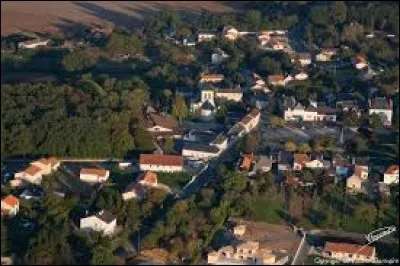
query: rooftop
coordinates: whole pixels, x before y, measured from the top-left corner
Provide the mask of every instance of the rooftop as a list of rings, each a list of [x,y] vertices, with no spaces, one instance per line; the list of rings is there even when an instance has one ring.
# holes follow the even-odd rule
[[[82,168],[80,171],[80,175],[91,175],[102,176],[106,176],[108,171],[104,169],[96,168]]]
[[[182,156],[172,155],[150,154],[141,154],[139,160],[141,165],[142,164],[151,164],[155,165],[174,166],[183,166],[183,158]]]
[[[103,210],[101,211],[97,214],[95,216],[103,221],[107,223],[111,223],[112,221],[116,219],[116,216],[115,216],[110,212],[106,210]]]
[[[372,256],[374,253],[375,248],[370,246],[366,246],[354,244],[343,243],[339,243],[327,242],[324,249],[325,252],[333,252],[340,253],[355,254],[355,253],[366,256]]]
[[[377,97],[377,98],[370,100],[370,108],[375,109],[390,109],[392,108],[391,104],[391,100],[383,97]]]
[[[311,161],[310,160],[310,159],[308,155],[306,154],[294,154],[294,161],[299,164],[303,164]]]
[[[9,206],[13,207],[17,204],[19,203],[19,199],[16,197],[12,195],[9,195],[5,197],[2,201],[3,202]]]
[[[399,171],[399,166],[397,165],[392,165],[386,169],[385,174],[395,174],[397,173],[398,175]]]

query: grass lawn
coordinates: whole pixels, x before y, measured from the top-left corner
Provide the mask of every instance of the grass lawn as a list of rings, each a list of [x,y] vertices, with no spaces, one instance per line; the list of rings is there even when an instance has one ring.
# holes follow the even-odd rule
[[[282,213],[284,213],[283,203],[278,200],[268,199],[267,199],[259,197],[253,199],[252,202],[253,213],[254,213],[252,218],[256,221],[260,221],[270,223],[276,224],[280,224],[281,223],[283,219],[281,216]]]
[[[189,182],[192,177],[191,174],[184,172],[180,172],[182,173],[157,173],[159,183],[162,183],[172,188],[181,188],[187,184],[187,182]]]

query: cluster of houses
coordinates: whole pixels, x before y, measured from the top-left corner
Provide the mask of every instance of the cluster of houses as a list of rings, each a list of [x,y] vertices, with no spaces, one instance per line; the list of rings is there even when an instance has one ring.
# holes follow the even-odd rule
[[[236,225],[233,229],[233,234],[238,243],[231,245],[224,246],[215,251],[212,251],[207,254],[207,264],[214,265],[284,265],[288,263],[289,257],[285,250],[273,250],[267,247],[265,247],[258,241],[250,240],[244,241],[240,238],[246,233],[246,225]]]
[[[11,186],[18,186],[23,183],[40,184],[44,175],[48,175],[54,171],[57,170],[60,165],[60,161],[54,157],[48,158],[42,158],[38,160],[34,161],[26,168],[22,171],[15,173],[15,179],[11,181]]]
[[[298,177],[288,177],[286,176],[289,171],[297,173],[305,169],[319,169],[324,170],[326,178],[336,181],[345,180],[348,192],[361,193],[367,193],[368,179],[370,168],[368,164],[368,160],[361,158],[353,158],[351,161],[345,158],[338,156],[332,156],[328,154],[307,153],[295,153],[284,151],[279,151],[278,155],[270,156],[247,154],[243,154],[237,164],[237,170],[246,173],[250,176],[256,173],[270,172],[275,164],[279,174],[285,175],[285,184],[290,185],[303,186],[308,184],[304,182]],[[381,183],[387,185],[398,184],[399,180],[399,165],[391,165],[384,171]]]

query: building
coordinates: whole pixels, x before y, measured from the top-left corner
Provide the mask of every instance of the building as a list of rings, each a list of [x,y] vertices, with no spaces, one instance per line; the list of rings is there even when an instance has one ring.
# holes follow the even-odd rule
[[[335,49],[326,48],[322,48],[316,56],[316,61],[323,61],[321,62],[331,61],[332,57],[337,54],[336,53]]]
[[[146,130],[150,132],[154,135],[159,136],[167,135],[174,136],[179,136],[179,125],[177,121],[173,116],[165,114],[155,113],[152,112],[148,114],[147,113],[145,122]]]
[[[337,110],[328,106],[324,105],[319,105],[315,102],[309,101],[309,105],[305,106],[299,102],[296,102],[295,98],[290,98],[291,101],[286,101],[289,99],[284,99],[284,117],[285,121],[304,121],[308,122],[315,121],[336,121]]]
[[[43,175],[47,175],[51,173],[53,170],[57,170],[60,165],[60,161],[54,157],[49,157],[51,158],[42,158],[36,161],[33,161],[25,170],[15,173],[15,179],[21,181],[34,184],[40,184],[42,179]]]
[[[10,217],[14,216],[18,213],[19,209],[19,204],[20,200],[16,197],[12,195],[9,195],[7,196],[1,200],[1,216],[10,216]]]
[[[239,166],[239,170],[242,171],[251,171],[254,165],[255,161],[255,156],[252,154],[244,154],[242,157],[241,162]]]
[[[261,114],[259,110],[256,108],[255,108],[251,111],[238,122],[244,127],[245,131],[245,132],[249,132],[256,128],[259,124]]]
[[[220,154],[220,149],[217,147],[213,145],[208,145],[200,143],[193,142],[189,142],[185,144],[183,149],[182,150],[182,156],[187,157],[193,159],[203,159],[207,160],[211,158],[216,157]]]
[[[368,174],[369,170],[368,166],[355,165],[353,174],[346,180],[346,187],[352,192],[362,192],[364,186],[368,179]]]
[[[222,152],[228,148],[228,140],[227,136],[223,133],[221,133],[209,144],[215,146]]]
[[[360,55],[358,55],[352,60],[354,65],[356,68],[356,69],[360,70],[368,66],[368,63],[365,57],[364,56],[359,54]]]
[[[80,229],[88,231],[92,231],[103,232],[103,235],[109,235],[114,233],[116,229],[117,225],[117,218],[110,212],[106,210],[102,210],[96,214],[88,216],[84,218],[80,219]]]
[[[34,39],[36,40],[31,40],[20,42],[18,44],[18,48],[21,49],[33,49],[42,46],[47,46],[50,41],[51,40],[44,40]]]
[[[310,159],[308,162],[305,162],[304,167],[306,168],[313,169],[317,169],[324,168],[325,166],[324,161],[322,156],[318,156],[313,154],[311,154]]]
[[[282,41],[282,40],[275,38],[271,38],[270,42],[269,40],[269,45],[272,50],[276,51],[280,51],[285,49],[285,42]]]
[[[392,165],[386,169],[384,173],[384,178],[383,182],[386,184],[394,184],[392,183],[398,184],[399,182],[399,166],[397,165]]]
[[[145,196],[146,191],[145,190],[145,189],[141,184],[134,182],[130,184],[126,187],[126,188],[122,194],[122,198],[126,201],[132,199],[142,200]]]
[[[243,98],[243,94],[242,90],[238,89],[217,89],[215,92],[215,97],[218,98],[232,101],[237,102],[241,102]]]
[[[340,101],[337,101],[336,104],[336,109],[339,110],[346,112],[352,112],[356,113],[360,118],[361,114],[361,109],[359,106],[357,101],[355,100],[344,100]]]
[[[307,166],[305,165],[310,162],[310,159],[308,155],[306,154],[300,154],[296,153],[298,154],[294,154],[294,158],[293,169],[296,170],[304,170],[302,169]]]
[[[109,171],[104,169],[98,168],[82,168],[80,171],[80,180],[84,182],[91,183],[102,183],[106,182],[109,177]]]
[[[293,74],[295,80],[299,81],[303,81],[308,79],[308,75],[307,72],[306,72],[302,70],[295,72],[294,75]]]
[[[305,66],[310,65],[312,61],[311,58],[311,54],[309,53],[298,53],[295,57],[295,61],[299,63],[301,66]]]
[[[393,108],[393,103],[391,99],[387,99],[383,97],[377,97],[377,98],[369,100],[369,115],[376,114],[380,117],[384,125],[389,126],[392,124]]]
[[[199,30],[197,36],[197,40],[198,42],[207,41],[212,39],[216,37],[216,31],[214,30]]]
[[[202,73],[200,76],[199,84],[200,83],[218,83],[224,81],[225,76],[223,75],[225,74],[220,74],[206,73]]]
[[[213,54],[212,52],[211,59],[211,64],[216,65],[218,65],[226,61],[230,56],[231,55],[226,54],[222,49],[218,48]]]
[[[259,156],[256,159],[255,167],[256,171],[263,173],[271,171],[273,162],[271,155],[270,157],[264,156]]]
[[[282,75],[271,75],[269,76],[268,77],[268,83],[273,86],[284,86],[286,84],[285,81],[285,77]]]
[[[156,173],[150,171],[146,171],[140,175],[138,179],[140,184],[144,186],[157,187],[158,181],[158,177]]]
[[[259,242],[255,241],[246,241],[238,244],[235,248],[231,246],[225,246],[216,251],[208,253],[207,258],[207,264],[220,265],[283,265],[288,262],[288,258],[287,254],[281,254],[278,252],[273,252],[272,250],[265,248],[260,248]]]
[[[140,156],[139,163],[140,171],[166,172],[182,172],[183,170],[183,157],[181,156],[172,155],[152,154],[141,154]]]
[[[340,243],[327,242],[323,250],[324,256],[334,259],[346,261],[367,262],[373,262],[376,258],[376,254],[375,247],[371,246],[366,246],[354,244]]]

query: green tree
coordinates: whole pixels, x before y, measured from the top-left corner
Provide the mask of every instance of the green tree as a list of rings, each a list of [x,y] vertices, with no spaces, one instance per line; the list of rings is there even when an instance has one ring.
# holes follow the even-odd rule
[[[369,117],[369,125],[373,128],[381,128],[383,127],[383,123],[381,117],[377,114],[371,114]]]
[[[233,193],[239,193],[243,191],[246,187],[246,180],[244,176],[242,174],[234,172],[228,172],[223,182],[222,186],[224,189],[224,191],[229,191]]]
[[[284,127],[285,125],[285,120],[283,118],[276,116],[271,116],[270,122],[272,127],[275,128],[280,127]]]
[[[332,3],[330,10],[330,14],[335,24],[339,24],[344,22],[346,21],[347,9],[346,3],[343,1],[336,1]]]
[[[128,54],[133,54],[142,53],[143,49],[143,44],[142,42],[137,36],[133,35],[129,35],[125,33],[115,32],[113,32],[110,37],[105,47],[106,51],[112,56],[120,56]]]
[[[4,224],[3,220],[1,220],[1,254],[2,256],[8,254],[8,234],[6,226]]]
[[[298,146],[297,151],[300,153],[307,153],[311,152],[311,148],[309,144],[307,143],[302,143]]]
[[[109,245],[99,244],[97,244],[94,248],[93,246],[92,252],[91,265],[114,265],[118,262],[116,258],[113,254],[111,249]]]
[[[258,10],[250,10],[246,12],[246,23],[249,30],[253,30],[255,31],[259,29],[262,23],[262,13]]]
[[[297,150],[297,146],[296,143],[292,140],[288,140],[285,144],[285,151],[291,152],[295,152]]]
[[[66,55],[62,60],[62,64],[64,68],[67,72],[71,72],[84,70],[90,68],[95,65],[98,61],[100,57],[100,52],[98,48],[84,48],[86,49],[75,50],[72,52]]]
[[[189,112],[184,98],[180,95],[179,95],[175,98],[174,103],[172,109],[172,113],[180,122],[188,116]]]

